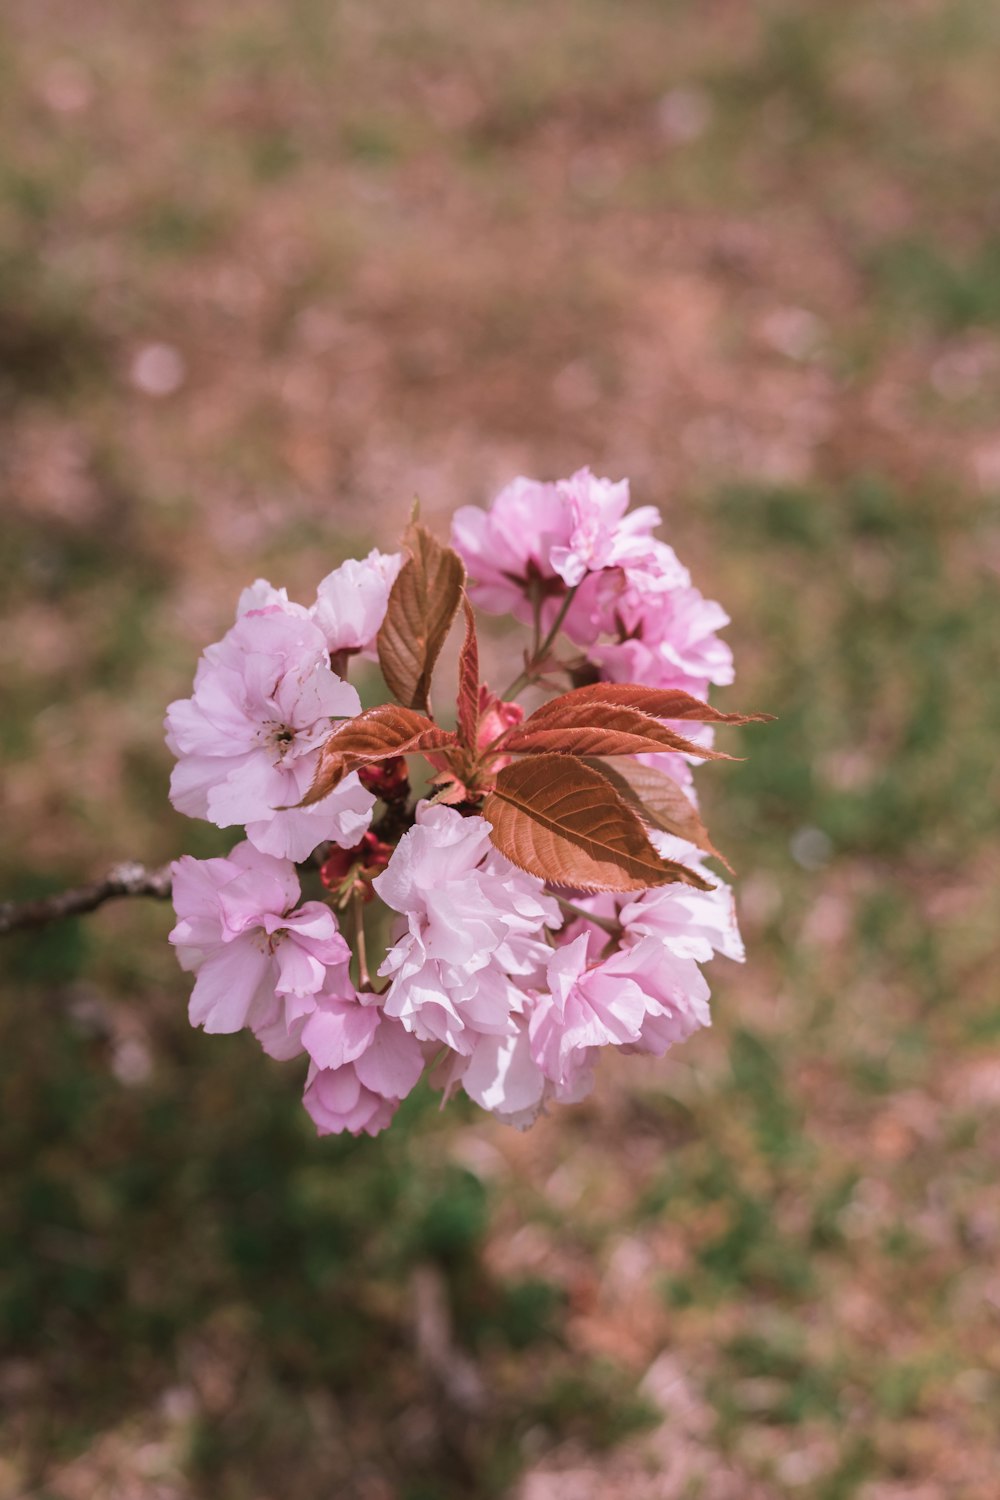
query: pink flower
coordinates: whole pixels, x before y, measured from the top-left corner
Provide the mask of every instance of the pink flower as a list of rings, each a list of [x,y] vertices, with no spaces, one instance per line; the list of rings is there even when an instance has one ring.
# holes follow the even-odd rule
[[[512,612],[521,620],[532,619],[531,594],[544,601],[543,616],[554,616],[559,596],[593,572],[642,561],[654,544],[649,532],[660,522],[659,512],[648,506],[626,515],[630,492],[627,481],[616,482],[596,477],[585,467],[569,478],[552,484],[519,477],[500,492],[487,512],[475,507],[462,507],[454,516],[451,541],[466,563],[471,577],[470,594],[478,605],[495,613]]]
[[[295,1055],[282,1045],[282,1024],[287,1031],[316,1008],[318,994],[332,984],[337,987],[336,972],[349,962],[350,951],[328,906],[312,901],[294,910],[301,889],[292,863],[261,854],[246,842],[237,845],[228,857],[203,860],[185,856],[173,864],[173,901],[178,921],[170,935],[182,967],[197,976],[189,1007],[190,1021],[212,1033],[230,1033],[247,1026],[262,1033],[269,1050],[277,1049],[277,1055]]]
[[[680,955],[665,947],[658,938],[649,937],[631,946],[612,960],[619,974],[627,977],[641,989],[646,999],[646,1013],[635,1050],[661,1056],[675,1043],[686,1040],[695,1030],[711,1025],[709,1005],[710,992],[706,980],[694,960]]]
[[[348,1066],[338,1069],[322,1070],[312,1066],[308,1075],[302,1102],[313,1121],[320,1136],[349,1132],[356,1137],[363,1132],[374,1137],[389,1126],[395,1113],[398,1101],[392,1101],[362,1085],[355,1067]]]
[[[484,609],[530,621],[537,601],[543,628],[550,628],[568,588],[577,590],[563,623],[564,632],[578,645],[588,648],[589,659],[612,681],[637,681],[654,687],[681,686],[703,694],[709,682],[721,684],[732,681],[732,654],[714,633],[728,621],[722,609],[692,588],[689,574],[670,547],[651,535],[661,516],[652,506],[628,512],[629,482],[598,478],[585,468],[551,485],[519,477],[499,494],[488,511],[463,506],[454,516],[452,541],[469,568],[471,598]]]
[[[570,1082],[558,1084],[547,1078],[533,1056],[527,1015],[515,1017],[515,1027],[507,1036],[480,1035],[468,1056],[453,1054],[447,1069],[445,1083],[446,1098],[459,1084],[475,1103],[494,1114],[504,1123],[523,1129],[529,1128],[551,1099],[566,1103],[579,1102],[593,1087],[592,1061],[597,1049],[585,1059],[580,1058]],[[524,1001],[528,1014],[536,1001],[536,996],[525,994]]]
[[[258,577],[253,584],[243,589],[238,600],[236,615],[237,621],[246,614],[274,607],[279,607],[288,613],[304,617],[309,613],[304,607],[289,600],[286,588],[274,588],[267,580]]]
[[[241,592],[237,609],[237,619],[250,612],[276,607],[301,618],[311,618],[323,635],[330,653],[371,654],[375,639],[384,619],[390,592],[404,560],[402,553],[384,554],[373,549],[365,559],[348,559],[325,577],[318,587],[316,601],[309,610],[288,599],[287,589],[275,587],[261,577]]]
[[[602,635],[621,636],[639,628],[639,622],[664,607],[665,595],[690,586],[690,575],[671,547],[655,538],[642,536],[627,555],[620,558],[617,565],[588,575],[583,581],[573,601],[564,625],[567,635],[580,646],[590,645]]]
[[[357,691],[331,671],[325,639],[317,626],[297,606],[277,603],[243,614],[220,642],[206,649],[198,665],[192,698],[172,702],[167,713],[167,744],[179,758],[171,779],[171,799],[177,810],[223,827],[245,823],[249,840],[264,853],[301,861],[324,839],[353,847],[367,828],[374,800],[352,774],[324,801],[304,809],[296,806],[312,784],[321,749],[335,720],[361,711]]]
[[[528,590],[539,586],[543,594],[563,594],[564,587],[551,561],[551,548],[568,543],[571,529],[567,506],[554,485],[518,476],[499,493],[487,511],[470,505],[457,510],[452,521],[452,544],[465,561],[470,577],[469,596],[482,608],[494,613],[512,612],[521,620],[530,621],[532,616]]]
[[[715,633],[730,621],[719,604],[706,599],[693,586],[664,591],[627,590],[620,601],[617,617],[619,640],[589,645],[588,656],[611,682],[635,682],[655,688],[680,687],[704,698],[708,684],[726,685],[734,681],[732,651]]]
[[[313,1027],[313,1062],[308,1075],[303,1102],[321,1135],[348,1131],[355,1135],[364,1132],[373,1136],[389,1125],[400,1100],[412,1090],[423,1071],[424,1059],[419,1043],[396,1020],[390,1019],[374,1006],[365,1007],[356,1002],[352,1016],[349,1002],[338,1001],[332,1013],[324,1002],[306,1027]],[[333,1024],[318,1028],[318,1017],[333,1014]]]
[[[320,582],[311,616],[323,633],[330,652],[371,653],[378,632],[384,620],[390,592],[403,563],[403,554],[384,554],[373,549],[365,560],[349,559]]]
[[[354,1062],[370,1048],[379,1027],[381,1012],[375,1004],[364,1004],[351,983],[346,968],[338,972],[335,992],[328,991],[317,997],[316,1006],[305,1020],[301,1034],[301,1045],[316,1066],[323,1069],[337,1069]]]
[[[712,888],[703,892],[680,882],[623,897],[607,893],[576,897],[575,905],[584,912],[621,926],[621,946],[629,946],[648,936],[655,936],[676,954],[702,963],[719,954],[741,963],[745,956],[731,888],[705,865],[703,854],[685,840],[654,830],[648,835],[662,857],[686,864],[713,881]],[[586,932],[590,959],[597,959],[609,942],[608,930],[582,917],[573,920],[560,931],[556,940],[561,946]]]
[[[647,937],[654,937],[674,955],[702,963],[719,954],[738,962],[744,961],[745,953],[738,926],[732,892],[726,884],[713,875],[715,882],[713,890],[700,891],[678,883],[644,892],[624,904],[619,914],[627,942],[633,944]],[[701,869],[699,860],[690,858],[691,847],[678,840],[653,839],[665,857],[683,860]]]
[[[596,963],[591,957],[586,932],[553,954],[548,964],[549,994],[540,996],[528,1022],[533,1056],[544,1074],[557,1084],[571,1086],[579,1070],[592,1062],[592,1049],[606,1045],[627,1046],[661,1055],[674,1041],[682,1040],[700,1025],[709,1025],[708,988],[694,960],[675,955],[656,938],[647,938]]]
[[[392,979],[385,1003],[386,1014],[397,1017],[421,1040],[441,1042],[467,1054],[479,1033],[506,1035],[513,1030],[512,1014],[520,1008],[522,996],[515,979],[525,981],[543,966],[548,950],[541,938],[544,926],[557,926],[560,920],[556,903],[544,895],[542,881],[518,870],[491,846],[488,823],[483,818],[464,818],[452,808],[421,803],[415,825],[400,841],[385,872],[372,883],[383,901],[406,918],[406,925],[378,972]]]
[[[588,936],[584,934],[556,950],[548,964],[549,994],[540,996],[529,1020],[532,1054],[545,1075],[557,1083],[568,1083],[578,1067],[591,1061],[593,1049],[606,1045],[618,1045],[639,1039],[646,1008],[644,995],[636,984],[624,981],[603,962],[590,962]]]
[[[552,567],[569,587],[580,584],[588,573],[642,562],[649,554],[654,541],[649,534],[661,521],[660,513],[653,507],[642,507],[628,514],[629,484],[627,480],[615,482],[592,475],[589,468],[583,468],[567,479],[556,482],[556,490],[565,507],[567,538],[551,547],[549,558]]]

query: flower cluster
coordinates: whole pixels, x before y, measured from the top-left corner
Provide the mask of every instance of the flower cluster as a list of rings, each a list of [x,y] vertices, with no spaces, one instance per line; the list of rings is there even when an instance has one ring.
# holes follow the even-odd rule
[[[211,1033],[249,1029],[271,1057],[308,1059],[304,1104],[319,1132],[379,1133],[426,1069],[447,1098],[458,1089],[500,1118],[523,1127],[551,1101],[577,1101],[590,1089],[598,1048],[659,1055],[709,1021],[709,993],[700,965],[717,953],[743,958],[731,894],[703,862],[713,851],[693,798],[691,766],[712,757],[712,724],[746,721],[702,702],[709,686],[732,681],[732,655],[716,634],[727,616],[698,592],[672,550],[652,534],[661,517],[649,506],[629,511],[629,488],[583,471],[555,484],[517,478],[486,511],[466,506],[455,515],[450,549],[412,522],[400,553],[346,561],[322,581],[309,608],[260,578],[240,596],[235,624],[199,661],[192,694],[167,709],[167,741],[176,758],[170,800],[183,813],[246,832],[226,857],[174,864],[175,945],[181,965],[195,975],[189,1019]],[[511,613],[535,632],[520,677],[500,696],[479,680],[475,617],[469,601],[492,613]],[[429,684],[444,636],[464,602],[465,636],[453,729],[430,716]],[[378,661],[393,701],[364,712],[348,674],[353,658]],[[526,716],[518,692],[563,674],[567,689]],[[422,755],[427,792],[414,797],[409,779]]]
[[[715,633],[729,621],[720,605],[701,596],[670,546],[651,535],[662,519],[655,507],[642,507],[628,513],[629,483],[600,479],[584,468],[569,479],[550,483],[517,478],[498,495],[489,511],[463,506],[453,519],[452,541],[470,571],[472,600],[491,613],[510,613],[529,623],[536,607],[548,626],[574,594],[560,622],[569,639],[585,650],[588,661],[610,681],[640,683],[650,687],[680,687],[702,698],[711,684],[726,685],[733,681],[732,653]]]

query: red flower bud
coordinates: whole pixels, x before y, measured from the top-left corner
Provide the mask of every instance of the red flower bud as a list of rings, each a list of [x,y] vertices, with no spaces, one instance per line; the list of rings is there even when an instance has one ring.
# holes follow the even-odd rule
[[[394,846],[379,839],[375,833],[367,832],[361,842],[362,856],[361,862],[364,871],[369,874],[385,868],[394,850]]]
[[[484,749],[508,729],[520,724],[524,717],[524,708],[517,702],[505,702],[483,685],[480,689],[480,724],[478,736],[478,748]]]
[[[368,883],[373,875],[385,868],[393,852],[393,846],[381,840],[373,832],[368,832],[358,844],[351,849],[333,848],[321,867],[319,877],[326,888],[332,890],[339,889],[347,879],[353,869],[357,870],[359,882],[365,886],[366,899],[371,890]]]
[[[320,879],[325,887],[332,890],[341,886],[354,866],[359,863],[363,846],[363,842],[351,849],[333,848],[320,869]]]
[[[365,788],[387,803],[404,800],[410,793],[406,760],[401,756],[396,756],[361,768],[358,773],[360,781]]]

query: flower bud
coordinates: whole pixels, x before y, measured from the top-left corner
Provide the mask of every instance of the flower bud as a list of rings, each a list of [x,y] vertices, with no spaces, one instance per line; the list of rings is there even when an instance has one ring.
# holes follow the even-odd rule
[[[406,760],[400,755],[361,768],[358,773],[359,780],[366,789],[385,802],[390,803],[405,800],[410,791]]]
[[[354,870],[357,874],[358,884],[362,886],[366,899],[370,899],[371,888],[369,882],[372,877],[386,867],[393,852],[393,846],[381,840],[373,832],[368,832],[357,845],[350,849],[333,848],[321,867],[320,878],[325,887],[330,890],[339,890]]]
[[[480,725],[478,735],[478,749],[485,749],[505,731],[521,723],[524,717],[524,708],[516,702],[505,702],[483,685],[480,690]]]

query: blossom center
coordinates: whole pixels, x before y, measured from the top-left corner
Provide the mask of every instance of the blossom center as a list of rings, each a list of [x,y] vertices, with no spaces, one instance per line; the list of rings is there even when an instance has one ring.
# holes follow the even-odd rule
[[[288,935],[288,928],[279,928],[269,934],[262,928],[256,930],[253,935],[253,940],[260,952],[268,956],[273,956],[282,942]]]
[[[269,721],[263,727],[263,737],[265,745],[275,752],[278,760],[282,760],[296,741],[296,733],[295,729],[286,724]]]

